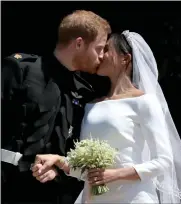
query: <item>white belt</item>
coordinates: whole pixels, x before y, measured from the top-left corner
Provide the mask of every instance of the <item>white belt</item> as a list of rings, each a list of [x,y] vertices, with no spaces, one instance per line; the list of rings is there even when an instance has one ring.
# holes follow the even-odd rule
[[[9,151],[10,150],[1,149],[1,161],[12,164],[16,166],[18,165],[18,162],[23,155],[21,153],[17,152]]]

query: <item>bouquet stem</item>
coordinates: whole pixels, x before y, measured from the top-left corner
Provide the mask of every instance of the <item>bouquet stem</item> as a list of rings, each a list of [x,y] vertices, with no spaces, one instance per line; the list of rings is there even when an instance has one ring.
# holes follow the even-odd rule
[[[100,195],[105,193],[110,190],[109,189],[107,186],[108,185],[103,184],[102,185],[96,186],[92,186],[91,189],[91,194],[94,195]]]

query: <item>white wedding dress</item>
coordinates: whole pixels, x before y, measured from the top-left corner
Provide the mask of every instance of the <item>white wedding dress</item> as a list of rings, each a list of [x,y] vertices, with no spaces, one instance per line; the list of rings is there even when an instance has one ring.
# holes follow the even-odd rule
[[[123,168],[129,166],[134,167],[140,177],[141,180],[132,181],[130,180],[120,180],[107,184],[110,190],[105,194],[97,196],[89,196],[89,186],[87,183],[85,174],[81,175],[79,170],[75,171],[71,170],[69,175],[80,179],[85,180],[85,185],[83,190],[77,199],[75,203],[79,204],[86,203],[107,203],[111,204],[116,203],[159,203],[156,189],[152,181],[168,167],[170,161],[169,159],[169,155],[164,147],[164,142],[160,139],[159,135],[166,134],[163,121],[157,121],[157,114],[161,114],[161,108],[155,96],[151,94],[146,94],[141,96],[133,98],[127,98],[115,100],[108,100],[92,104],[90,103],[85,106],[85,115],[82,123],[81,134],[81,139],[90,138],[90,133],[93,138],[97,138],[107,140],[111,146],[119,149],[119,154],[116,158],[116,164],[112,168]],[[153,151],[155,155],[150,155],[149,158],[144,158],[144,151],[149,148],[156,149],[159,145],[159,152]]]

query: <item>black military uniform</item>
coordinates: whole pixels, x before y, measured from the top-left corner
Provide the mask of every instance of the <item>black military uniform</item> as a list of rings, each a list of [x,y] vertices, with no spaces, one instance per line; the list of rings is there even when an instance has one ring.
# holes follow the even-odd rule
[[[23,154],[17,166],[2,162],[2,203],[20,203],[24,204],[29,203],[45,203],[69,204],[73,203],[83,187],[83,183],[74,178],[68,177],[59,169],[59,176],[52,181],[42,184],[33,177],[29,167],[34,161],[36,154],[45,154],[49,153],[54,154],[65,155],[68,150],[73,147],[73,140],[79,138],[81,121],[83,117],[85,103],[106,94],[106,92],[109,88],[109,80],[106,78],[79,72],[71,72],[66,68],[53,56],[46,58],[34,55],[22,54],[13,54],[3,60],[2,74],[2,148]]]

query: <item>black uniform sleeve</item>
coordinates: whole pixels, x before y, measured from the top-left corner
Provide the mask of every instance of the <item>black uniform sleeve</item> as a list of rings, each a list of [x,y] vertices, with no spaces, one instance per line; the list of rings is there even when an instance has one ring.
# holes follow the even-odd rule
[[[19,63],[14,60],[8,59],[4,59],[2,66],[1,73],[1,99],[8,100],[10,100],[12,93],[12,89],[17,86],[18,82],[19,81],[20,83],[20,79],[18,80],[17,76],[20,74],[21,74],[20,68],[18,64]]]
[[[21,129],[20,131],[21,125],[21,120],[20,116],[21,114],[19,109],[17,110],[18,107],[22,107],[18,104],[22,104],[23,102],[26,98],[22,96],[23,90],[22,92],[23,86],[23,78],[25,70],[21,67],[21,59],[17,59],[12,56],[15,56],[15,54],[4,59],[2,64],[1,75],[1,93],[2,115],[2,135],[1,140],[2,148],[9,149],[9,150],[21,152],[19,147],[17,144],[17,140],[21,141],[19,137],[21,133]],[[56,182],[60,182],[61,178],[58,175],[55,180]],[[34,131],[38,131],[40,129],[38,129]],[[18,139],[14,139],[15,136]],[[33,136],[34,132],[32,132]]]
[[[13,129],[13,125],[15,126],[16,124],[17,123],[12,121],[16,121],[16,115],[15,110],[13,110],[12,102],[14,93],[14,91],[21,83],[22,74],[23,74],[18,62],[18,60],[14,59],[12,58],[14,57],[9,57],[5,59],[4,59],[2,64],[1,73],[1,95],[2,115],[2,147],[11,141],[12,137],[11,139],[12,134],[10,134],[11,129]]]

